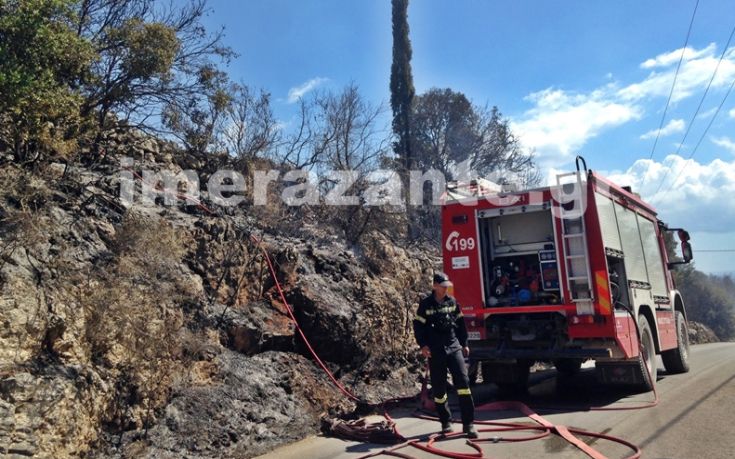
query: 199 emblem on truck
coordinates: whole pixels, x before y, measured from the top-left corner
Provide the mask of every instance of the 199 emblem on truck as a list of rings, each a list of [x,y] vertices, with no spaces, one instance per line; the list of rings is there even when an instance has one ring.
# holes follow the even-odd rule
[[[445,245],[446,251],[456,251],[473,250],[475,247],[475,239],[472,237],[460,238],[460,233],[457,231],[452,231],[447,238]]]

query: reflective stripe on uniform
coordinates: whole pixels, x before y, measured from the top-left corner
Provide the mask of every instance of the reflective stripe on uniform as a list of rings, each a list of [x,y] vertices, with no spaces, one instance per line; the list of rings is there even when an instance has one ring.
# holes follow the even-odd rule
[[[455,311],[455,306],[450,306],[452,307],[447,307],[436,309],[428,309],[425,311],[426,315],[431,315],[441,313],[450,313]]]
[[[446,403],[448,397],[445,393],[443,397],[435,397],[434,399],[435,403]]]
[[[471,395],[471,391],[469,388],[466,388],[462,389],[457,389],[457,394],[461,396],[462,395]]]
[[[425,324],[427,319],[417,314],[414,318],[414,320],[418,321]]]

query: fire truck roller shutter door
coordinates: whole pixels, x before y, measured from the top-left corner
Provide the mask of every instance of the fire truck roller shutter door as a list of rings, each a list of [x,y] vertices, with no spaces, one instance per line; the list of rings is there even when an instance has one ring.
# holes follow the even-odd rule
[[[622,245],[618,229],[618,225],[614,206],[612,200],[597,193],[595,195],[600,225],[602,233],[603,241],[604,246],[619,251],[623,251]]]
[[[638,222],[642,239],[645,259],[650,283],[652,288],[652,294],[656,296],[669,297],[664,271],[663,262],[661,255],[655,228],[655,223],[638,215]]]
[[[624,257],[624,264],[628,280],[643,282],[649,282],[645,261],[642,244],[635,212],[615,203],[615,209],[623,247]]]

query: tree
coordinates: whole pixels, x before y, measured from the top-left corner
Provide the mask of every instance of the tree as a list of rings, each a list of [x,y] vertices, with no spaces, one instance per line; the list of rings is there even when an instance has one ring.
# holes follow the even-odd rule
[[[204,0],[189,0],[184,3],[161,5],[148,0],[0,0],[0,112],[0,147],[10,148],[21,161],[38,159],[42,153],[55,153],[63,157],[77,151],[77,140],[100,139],[108,121],[160,132],[163,110],[175,107],[180,111],[190,110],[195,98],[210,101],[212,76],[217,74],[215,59],[228,59],[233,53],[221,44],[221,33],[209,34],[200,22],[206,10]]]
[[[309,170],[317,181],[313,183],[322,198],[313,209],[319,221],[327,222],[341,232],[347,241],[355,244],[371,231],[384,230],[391,232],[397,219],[390,205],[397,205],[395,197],[398,193],[390,194],[396,178],[392,176],[379,176],[373,174],[382,159],[388,154],[389,144],[384,135],[386,128],[379,123],[384,110],[382,106],[374,106],[364,99],[356,85],[351,84],[338,92],[315,92],[300,101],[301,111],[297,124],[274,151],[274,158],[286,171]],[[301,209],[290,209],[294,214]]]
[[[524,151],[508,125],[497,108],[487,109],[473,105],[464,94],[453,90],[433,88],[415,99],[412,117],[412,143],[416,157],[417,165],[424,169],[434,168],[445,174],[449,179],[453,179],[455,165],[468,160],[472,171],[483,177],[493,174],[495,179],[501,181],[510,181],[513,177],[522,176],[525,182],[521,186],[533,185],[538,179],[531,172],[535,171],[532,155]]]
[[[735,304],[732,300],[731,293],[735,285],[729,275],[721,277],[709,275],[695,269],[694,264],[676,265],[672,272],[676,286],[681,293],[687,312],[688,319],[702,323],[710,327],[721,340],[731,339],[735,334]],[[669,262],[681,261],[682,259],[678,254],[678,244],[672,232],[664,231],[664,239]]]
[[[447,180],[466,179],[479,177],[490,178],[502,184],[516,184],[524,188],[537,184],[539,177],[531,154],[524,151],[508,125],[497,108],[489,109],[473,105],[464,94],[448,89],[433,88],[414,99],[411,117],[412,121],[411,142],[417,166],[423,170],[435,169],[443,173]],[[425,184],[423,206],[411,215],[413,236],[420,236],[437,239],[441,236],[440,209],[426,202],[431,190]],[[476,177],[457,177],[459,163],[469,166],[469,170],[462,170],[463,174],[472,172]]]
[[[408,0],[392,0],[392,24],[393,46],[393,59],[391,69],[390,87],[391,91],[391,106],[393,113],[393,131],[396,137],[394,150],[404,169],[409,170],[413,167],[413,160],[411,144],[411,107],[415,93],[410,62],[412,55],[407,15],[408,5]]]
[[[695,269],[688,267],[675,272],[676,280],[687,310],[688,319],[703,323],[712,329],[720,339],[727,340],[735,336],[735,305],[732,299],[731,291],[725,289],[719,284],[720,280],[713,276],[709,276]]]
[[[158,5],[152,0],[77,0],[75,29],[78,36],[91,43],[97,56],[89,74],[82,81],[85,98],[82,110],[84,114],[95,114],[99,127],[104,127],[110,113],[139,128],[158,131],[158,122],[163,110],[178,105],[182,111],[195,95],[205,93],[212,79],[201,77],[214,69],[214,59],[228,60],[233,54],[230,49],[221,45],[222,31],[210,34],[200,22],[206,11],[205,0],[192,0],[178,4]]]
[[[318,146],[322,151],[321,160],[325,169],[351,173],[353,182],[344,192],[344,196],[354,196],[355,203],[350,205],[336,205],[330,201],[321,209],[324,220],[328,221],[343,232],[347,242],[356,243],[366,234],[378,227],[388,226],[389,217],[381,206],[366,206],[366,193],[371,183],[369,175],[377,166],[379,159],[387,153],[377,121],[384,110],[379,106],[374,106],[363,99],[356,85],[351,84],[337,94],[327,93],[318,98],[316,103],[320,128],[316,138],[321,139],[331,139],[327,142],[319,142]],[[345,185],[332,176],[325,176],[320,179],[320,185],[325,196],[336,187]]]
[[[78,37],[70,26],[74,19],[71,0],[26,0],[20,1],[0,0],[0,102],[0,123],[4,132],[0,136],[0,147],[11,150],[19,161],[31,160],[39,157],[43,151],[54,150],[63,155],[69,154],[76,146],[74,137],[82,122],[79,116],[80,93],[77,88],[79,76],[87,71],[93,58],[92,49],[86,41]]]
[[[450,168],[451,164],[460,162],[467,158],[477,140],[479,128],[479,114],[475,112],[470,102],[463,94],[447,89],[441,90],[434,88],[416,98],[413,107],[413,145],[417,154],[416,163],[421,169],[429,169],[434,168],[442,172],[446,175],[451,175]]]
[[[256,95],[246,84],[234,84],[231,90],[232,100],[228,107],[227,114],[227,125],[224,132],[225,143],[230,154],[242,160],[249,161],[259,156],[264,156],[277,142],[279,138],[279,130],[270,105],[270,94],[262,91]]]
[[[301,99],[297,125],[278,147],[276,157],[284,167],[294,169],[325,169],[355,170],[363,173],[377,166],[379,157],[385,153],[380,128],[376,123],[384,108],[373,106],[364,100],[355,84],[349,84],[340,93],[324,92],[314,92],[311,97]]]
[[[232,97],[229,91],[227,74],[212,67],[201,67],[198,78],[201,93],[192,94],[185,99],[181,99],[170,103],[164,108],[162,115],[163,124],[183,145],[186,150],[200,156],[224,149],[222,133],[226,128],[226,117],[232,103]]]
[[[356,85],[352,84],[344,88],[342,92],[338,94],[327,93],[318,100],[317,104],[323,124],[324,138],[332,138],[331,142],[325,144],[324,153],[324,160],[327,167],[340,170],[353,170],[363,174],[375,168],[379,156],[384,153],[382,142],[378,135],[380,131],[377,125],[378,118],[383,111],[381,106],[373,106],[361,96]]]

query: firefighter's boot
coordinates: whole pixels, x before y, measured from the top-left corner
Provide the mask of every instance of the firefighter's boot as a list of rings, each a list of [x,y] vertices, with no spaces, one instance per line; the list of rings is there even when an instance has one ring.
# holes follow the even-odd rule
[[[479,435],[476,429],[473,424],[465,424],[463,427],[463,433],[465,433],[469,439],[477,439]]]
[[[442,426],[441,433],[445,434],[452,432],[451,423],[450,424],[451,417],[451,413],[448,404],[448,397],[446,393],[443,396],[434,398],[435,405],[436,407],[436,411]]]

